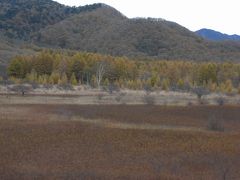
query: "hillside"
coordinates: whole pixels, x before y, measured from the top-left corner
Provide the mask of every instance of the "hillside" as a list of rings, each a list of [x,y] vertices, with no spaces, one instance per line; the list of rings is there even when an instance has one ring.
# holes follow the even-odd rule
[[[92,12],[83,13],[79,15],[74,16],[52,26],[50,26],[40,31],[36,42],[40,41],[44,45],[50,45],[56,47],[75,49],[83,51],[88,51],[114,55],[119,56],[127,55],[128,56],[147,56],[173,59],[180,58],[178,59],[185,58],[186,51],[189,49],[206,49],[201,43],[202,39],[195,36],[195,34],[180,26],[175,23],[170,22],[159,19],[129,19],[124,16],[113,8],[105,6]],[[187,56],[193,56],[190,51]]]
[[[74,14],[78,14],[81,12],[93,10],[101,6],[101,4],[95,4],[90,6],[78,7],[70,7],[62,5],[54,1],[48,0],[1,0],[0,7],[0,32],[4,34],[5,36],[16,39],[16,38],[20,39],[29,40],[31,35],[31,34],[48,25],[51,25],[61,21],[66,18]]]
[[[25,42],[13,39],[8,38],[0,34],[0,76],[6,75],[5,74],[5,68],[8,63],[8,60],[15,56],[20,55],[24,55],[33,54],[39,49],[32,45],[29,45],[29,43],[25,43]]]
[[[240,41],[240,36],[238,35],[230,35],[226,34],[216,31],[209,29],[201,29],[195,32],[195,33],[200,36],[206,39],[214,41]]]
[[[58,47],[83,51],[94,52],[116,56],[143,57],[141,58],[148,57],[162,59],[174,59],[197,60],[240,60],[240,44],[228,42],[229,43],[221,43],[209,42],[198,36],[194,33],[176,23],[163,20],[164,19],[154,19],[150,18],[146,19],[141,18],[129,19],[113,8],[105,5],[91,12],[86,12],[73,16],[39,31],[37,35],[35,35],[35,42],[43,46],[53,47],[57,48]]]
[[[35,45],[32,44],[31,39],[32,35],[37,32],[41,29],[49,25],[54,24],[61,21],[66,18],[79,13],[93,10],[97,8],[101,7],[101,4],[96,4],[80,7],[71,7],[65,6],[53,1],[49,0],[1,0],[0,7],[0,75],[3,74],[4,68],[8,62],[11,58],[17,55],[27,54],[31,54],[35,52]]]
[[[29,47],[31,52],[35,46],[43,48],[74,50],[91,52],[117,56],[126,56],[137,59],[150,59],[183,60],[206,61],[214,60],[217,61],[240,61],[240,43],[236,42],[215,42],[209,41],[199,36],[178,24],[161,19],[146,18],[148,19],[141,18],[129,19],[114,8],[103,4],[96,4],[79,7],[69,7],[50,0],[2,0],[0,4],[0,37],[1,41],[0,46],[1,56],[1,60],[0,64],[6,64],[9,59],[18,54],[25,54],[30,52],[22,49],[22,45]]]

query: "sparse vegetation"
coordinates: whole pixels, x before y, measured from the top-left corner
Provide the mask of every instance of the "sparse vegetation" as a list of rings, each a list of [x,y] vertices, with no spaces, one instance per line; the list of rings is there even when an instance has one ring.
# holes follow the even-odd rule
[[[143,98],[143,102],[148,105],[154,105],[155,103],[155,97],[153,95],[149,94],[145,94],[145,96]]]
[[[239,144],[240,134],[240,43],[232,42],[213,42],[204,40],[192,32],[176,23],[154,18],[138,18],[130,19],[106,4],[96,4],[79,7],[69,7],[50,0],[1,0],[0,7],[0,154],[0,179],[145,179],[163,179],[180,180],[205,179],[209,180],[222,179],[240,179],[240,148]]]
[[[239,118],[239,107],[229,106],[222,107],[218,106],[172,107],[151,106],[101,105],[84,105],[80,106],[70,105],[46,105],[28,105],[0,106],[0,141],[3,145],[0,149],[0,170],[2,179],[20,179],[18,178],[29,179],[37,177],[45,179],[59,179],[63,177],[91,179],[116,179],[124,174],[124,178],[131,179],[167,179],[178,180],[207,179],[211,180],[220,179],[240,179],[239,129],[240,125]],[[205,118],[212,110],[224,112],[223,119],[233,119],[232,124],[228,126],[228,132],[219,133],[214,131],[209,133],[205,128],[205,123],[209,120]],[[160,129],[150,130],[149,126],[161,128],[161,124],[173,130]],[[118,126],[113,126],[115,122]],[[14,172],[11,167],[15,167]]]

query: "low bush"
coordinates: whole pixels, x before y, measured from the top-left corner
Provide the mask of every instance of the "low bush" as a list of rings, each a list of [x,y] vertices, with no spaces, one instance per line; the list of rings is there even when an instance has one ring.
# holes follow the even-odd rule
[[[143,97],[143,102],[148,105],[153,105],[157,102],[155,102],[155,97],[153,95],[147,94]]]

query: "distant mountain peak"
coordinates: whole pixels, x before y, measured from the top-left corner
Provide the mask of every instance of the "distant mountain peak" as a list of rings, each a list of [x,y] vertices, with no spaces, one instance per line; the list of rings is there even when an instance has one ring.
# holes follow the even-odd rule
[[[195,32],[198,35],[206,39],[214,41],[240,41],[240,36],[235,34],[234,35],[230,35],[223,33],[210,29],[204,28],[202,29],[201,29]]]

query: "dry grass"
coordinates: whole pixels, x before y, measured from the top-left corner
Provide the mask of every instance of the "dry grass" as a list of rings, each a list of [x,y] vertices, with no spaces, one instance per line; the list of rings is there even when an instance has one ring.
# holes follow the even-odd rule
[[[154,106],[112,106],[108,105],[102,106],[91,105],[86,106],[52,105],[0,105],[0,141],[1,145],[0,152],[0,179],[215,179],[240,179],[240,173],[240,134],[239,130],[240,122],[240,112],[238,106],[221,106],[170,107]],[[82,119],[94,121],[101,120],[105,122],[120,123],[141,126],[145,124],[154,125],[164,125],[175,127],[174,131],[165,129],[123,128],[103,126],[96,124],[75,120]],[[226,132],[207,131],[208,117],[211,113],[219,114],[224,120]],[[179,126],[194,129],[186,131],[178,130]],[[195,131],[194,128],[202,128],[206,131]]]
[[[170,92],[161,91],[148,94],[144,91],[140,91],[122,90],[111,94],[105,91],[93,89],[83,89],[87,87],[81,86],[77,86],[72,89],[74,90],[67,90],[59,89],[55,86],[49,89],[41,87],[30,91],[26,92],[24,96],[20,93],[13,91],[8,90],[11,89],[16,89],[16,85],[12,85],[8,87],[0,86],[0,104],[61,104],[59,105],[66,104],[82,105],[91,104],[108,104],[112,105],[113,104],[117,105],[121,104],[140,105],[138,104],[159,105],[183,106],[192,105],[199,105],[199,100],[196,95],[197,94],[170,91]],[[201,102],[206,105],[239,105],[240,101],[240,95],[226,96],[219,94],[211,94],[202,97]]]

